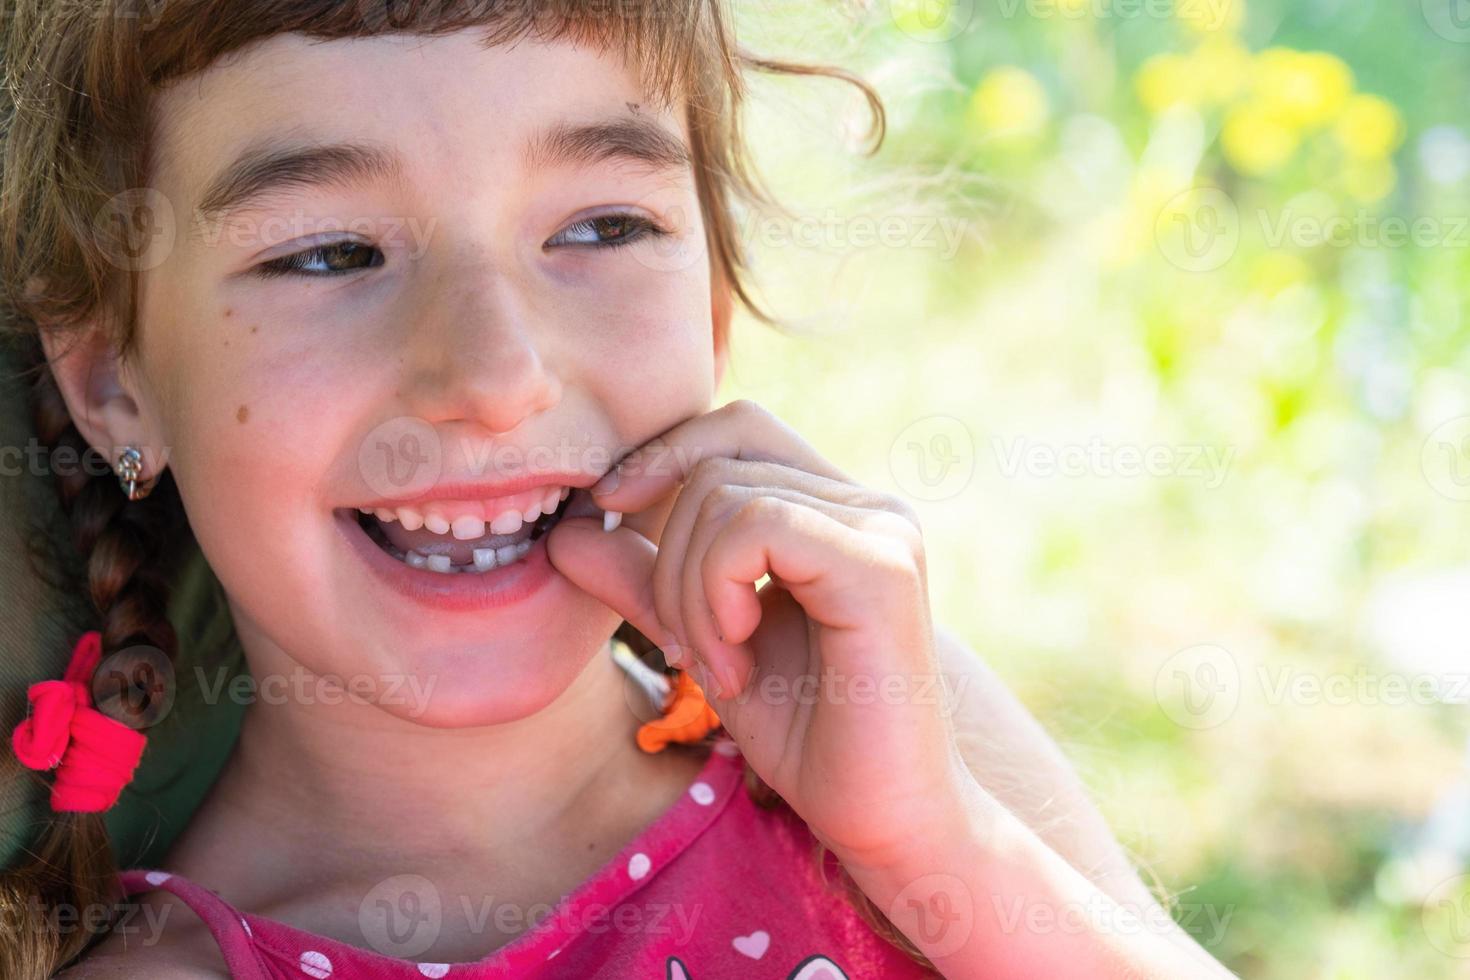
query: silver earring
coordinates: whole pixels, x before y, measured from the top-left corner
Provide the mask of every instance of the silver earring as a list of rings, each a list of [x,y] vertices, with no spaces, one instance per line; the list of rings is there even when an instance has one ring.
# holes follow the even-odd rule
[[[150,486],[141,481],[143,465],[141,452],[134,446],[129,445],[119,452],[116,470],[121,485],[130,500],[138,500],[147,496],[151,490]]]

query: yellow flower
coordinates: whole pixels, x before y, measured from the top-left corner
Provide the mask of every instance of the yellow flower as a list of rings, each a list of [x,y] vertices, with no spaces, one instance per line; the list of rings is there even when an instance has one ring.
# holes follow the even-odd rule
[[[1022,69],[1008,66],[995,69],[983,78],[973,94],[970,107],[971,117],[984,135],[1004,138],[1030,135],[1040,130],[1048,120],[1050,112],[1046,93],[1038,81],[1029,73]]]
[[[1298,132],[1277,108],[1257,102],[1247,102],[1232,108],[1227,115],[1220,136],[1222,149],[1227,159],[1236,170],[1244,174],[1254,176],[1271,173],[1287,163],[1295,153],[1300,141]]]
[[[1375,160],[1384,158],[1391,154],[1404,139],[1404,126],[1400,115],[1395,107],[1385,99],[1369,94],[1356,94],[1348,101],[1336,123],[1335,133],[1338,140],[1350,155],[1365,160]]]
[[[1186,58],[1177,54],[1164,53],[1149,57],[1139,69],[1135,77],[1135,89],[1142,104],[1153,114],[1158,114],[1174,104],[1196,104],[1198,100],[1196,76]]]
[[[1252,55],[1232,37],[1222,35],[1209,38],[1202,42],[1190,56],[1186,68],[1202,101],[1217,104],[1227,104],[1244,89],[1251,75]]]
[[[1328,122],[1340,112],[1351,93],[1354,82],[1352,72],[1342,60],[1326,52],[1303,52],[1285,48],[1271,48],[1260,52],[1256,59],[1255,98],[1277,108],[1286,122],[1302,127],[1318,126]]]

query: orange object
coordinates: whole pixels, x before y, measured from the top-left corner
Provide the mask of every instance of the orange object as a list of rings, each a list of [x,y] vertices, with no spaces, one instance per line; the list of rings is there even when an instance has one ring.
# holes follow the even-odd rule
[[[671,742],[691,743],[699,741],[721,724],[717,715],[707,701],[702,690],[686,671],[677,670],[673,679],[673,691],[661,718],[642,724],[637,731],[636,740],[638,747],[648,753],[658,752]]]

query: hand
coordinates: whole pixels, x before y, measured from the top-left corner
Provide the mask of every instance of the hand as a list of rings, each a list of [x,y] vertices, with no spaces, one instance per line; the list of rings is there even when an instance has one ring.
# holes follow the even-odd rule
[[[600,507],[630,515],[610,534],[593,518],[564,519],[549,532],[548,555],[559,572],[619,613],[679,664],[689,667],[750,765],[841,859],[870,863],[891,860],[969,780],[949,721],[929,608],[922,537],[916,516],[903,500],[856,484],[771,414],[748,400],[682,422],[623,459],[616,489],[593,495]],[[678,494],[661,529],[644,512],[671,494]],[[757,592],[754,584],[767,574],[771,582]]]

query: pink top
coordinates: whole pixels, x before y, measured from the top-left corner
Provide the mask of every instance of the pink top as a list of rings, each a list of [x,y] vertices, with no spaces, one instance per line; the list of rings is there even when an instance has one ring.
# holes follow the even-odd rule
[[[247,980],[321,978],[476,978],[610,977],[655,980],[710,980],[736,977],[817,980],[936,977],[873,932],[850,905],[838,884],[836,859],[827,853],[825,883],[813,859],[814,838],[804,822],[785,806],[764,810],[751,800],[742,782],[743,763],[733,742],[723,733],[690,789],[598,871],[525,932],[483,960],[466,963],[419,962],[412,958],[432,946],[442,910],[429,882],[407,876],[380,884],[384,896],[362,903],[364,949],[233,908],[211,890],[167,872],[138,869],[120,872],[125,895],[160,887],[173,893],[202,917],[221,948],[232,977]]]

